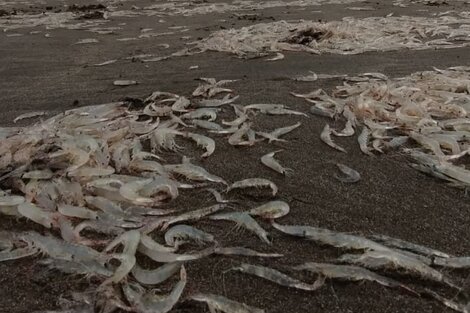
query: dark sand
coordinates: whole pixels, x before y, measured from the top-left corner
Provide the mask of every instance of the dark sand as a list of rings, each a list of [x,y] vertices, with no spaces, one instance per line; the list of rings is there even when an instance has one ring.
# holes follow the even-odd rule
[[[32,29],[20,29],[12,32],[26,34],[21,37],[10,37],[0,34],[0,126],[11,125],[14,117],[27,111],[46,110],[52,114],[81,105],[104,103],[121,99],[125,96],[142,97],[155,90],[168,91],[189,96],[198,83],[195,79],[201,77],[240,80],[230,85],[240,96],[240,103],[283,103],[307,113],[309,105],[289,95],[290,91],[307,92],[319,88],[330,90],[341,82],[335,79],[306,83],[291,81],[289,77],[308,74],[308,70],[329,74],[355,74],[363,72],[380,72],[395,77],[434,67],[443,68],[455,65],[470,65],[470,48],[372,53],[351,56],[329,55],[314,56],[302,53],[286,53],[286,59],[267,63],[263,59],[243,60],[221,53],[208,53],[153,63],[132,62],[126,59],[105,67],[92,67],[88,65],[141,53],[170,53],[184,46],[181,36],[202,37],[221,27],[237,27],[270,20],[291,19],[335,20],[345,16],[383,16],[390,13],[429,17],[430,13],[454,9],[453,5],[441,6],[412,5],[408,8],[396,8],[384,1],[302,8],[278,8],[261,11],[256,21],[240,20],[229,13],[186,17],[165,17],[166,23],[159,25],[157,17],[115,18],[108,26],[126,23],[118,38],[139,35],[139,28],[152,27],[160,32],[172,25],[187,25],[190,32],[138,41],[118,42],[115,35],[98,35],[82,31],[66,30],[50,30],[51,38],[28,34]],[[186,149],[183,153],[196,157],[195,162],[206,167],[211,172],[232,181],[250,177],[263,177],[271,179],[279,186],[279,198],[290,203],[291,213],[278,222],[289,224],[311,224],[340,231],[364,234],[384,234],[415,242],[457,255],[470,255],[470,207],[463,191],[449,187],[410,168],[405,157],[398,153],[372,157],[362,155],[354,138],[336,140],[349,151],[343,155],[320,142],[319,133],[328,120],[319,118],[257,116],[254,124],[257,129],[272,129],[302,121],[302,127],[286,136],[287,143],[269,145],[264,143],[248,148],[233,148],[222,138],[216,138],[216,152],[207,160],[199,160],[200,150]],[[326,261],[339,255],[339,251],[281,235],[266,224],[262,224],[273,236],[273,247],[268,247],[249,232],[235,230],[231,223],[200,221],[195,226],[215,234],[222,245],[239,245],[263,251],[284,252],[285,257],[278,260],[263,260],[243,258],[210,257],[187,265],[189,281],[184,297],[198,291],[218,293],[274,313],[333,313],[452,312],[433,300],[416,297],[400,290],[389,289],[372,283],[351,283],[329,282],[317,292],[304,292],[280,287],[253,277],[226,270],[242,261],[271,266],[299,277],[299,273],[289,271],[287,266],[306,261]],[[91,282],[85,278],[64,275],[35,264],[37,257],[0,263],[0,312],[16,313],[58,308],[59,298],[68,296],[71,291],[84,291]],[[261,155],[281,148],[285,150],[277,156],[281,163],[293,169],[295,175],[284,177],[264,168],[259,161]],[[342,184],[334,178],[336,161],[347,164],[362,173],[362,180],[356,185]],[[190,208],[199,208],[212,200],[205,192],[184,193],[175,205]],[[0,230],[43,230],[32,223],[0,216]],[[241,209],[253,206],[269,199],[267,193],[250,193],[232,192],[229,197],[243,199]],[[184,301],[175,308],[175,312],[207,312],[206,306],[189,301]],[[469,272],[444,271],[469,291],[470,287]],[[115,79],[131,79],[139,81],[139,85],[122,88],[111,85]],[[100,44],[71,45],[81,38],[99,38]],[[374,6],[376,11],[350,11],[346,6]],[[430,284],[412,279],[400,278],[419,289]],[[29,12],[39,12],[46,9],[46,4],[33,7],[17,6]],[[128,7],[137,2],[141,6],[152,1],[130,1],[123,4]],[[161,43],[170,43],[172,47],[166,50],[157,47]],[[62,9],[57,1],[51,1],[54,10]],[[191,65],[199,65],[199,70],[188,70]],[[470,8],[462,5],[454,8],[461,10]],[[229,116],[228,107],[221,116]],[[148,259],[141,262],[150,266]]]

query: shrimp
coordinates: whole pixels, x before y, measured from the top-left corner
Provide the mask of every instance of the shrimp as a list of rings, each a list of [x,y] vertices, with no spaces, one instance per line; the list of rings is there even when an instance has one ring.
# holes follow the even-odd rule
[[[237,302],[224,297],[219,295],[211,294],[196,294],[190,297],[193,301],[204,302],[208,305],[210,311],[213,312],[217,311],[221,311],[225,313],[265,313],[265,311],[261,309],[249,306],[246,304]]]
[[[417,142],[425,148],[431,150],[434,154],[435,155],[439,157],[444,157],[445,155],[442,151],[440,147],[440,145],[438,141],[432,138],[430,138],[426,136],[413,131],[411,132],[410,133],[410,138],[411,138]]]
[[[181,296],[186,285],[187,280],[187,276],[186,271],[184,266],[181,266],[180,271],[180,280],[175,286],[168,296],[164,297],[160,295],[155,294],[154,291],[149,292],[144,295],[131,289],[130,285],[125,285],[123,290],[130,304],[134,307],[137,312],[148,313],[158,312],[159,313],[165,313],[169,312],[178,301]]]
[[[227,200],[223,199],[221,194],[216,190],[212,188],[207,189],[214,197],[217,203],[228,203],[237,202],[237,200]]]
[[[437,265],[443,267],[449,268],[466,269],[470,268],[470,257],[437,257],[433,259],[432,264]]]
[[[288,214],[290,210],[289,206],[286,202],[282,201],[271,201],[252,209],[249,212],[249,214],[255,216],[259,216],[266,219],[276,219],[284,216]]]
[[[177,112],[188,112],[187,107],[190,106],[191,102],[186,98],[182,96],[180,97],[178,97],[171,107],[172,111]]]
[[[393,248],[397,248],[402,250],[406,250],[426,256],[434,256],[444,258],[448,258],[452,257],[448,254],[431,248],[426,247],[399,239],[390,237],[383,235],[374,235],[370,237],[378,242],[379,242],[385,245]]]
[[[302,112],[297,111],[288,109],[286,108],[273,108],[275,109],[267,110],[266,113],[273,115],[299,115],[303,116],[308,117],[308,115]]]
[[[103,168],[97,168],[85,166],[82,166],[76,170],[72,171],[71,170],[68,174],[69,177],[85,177],[104,176],[108,176],[114,174],[115,170],[111,167]]]
[[[186,261],[195,260],[205,257],[214,253],[215,248],[209,248],[205,249],[193,254],[177,254],[170,252],[166,252],[154,250],[144,245],[139,245],[138,250],[141,253],[147,256],[151,259],[157,262],[162,263],[167,263],[182,262]]]
[[[229,144],[234,145],[253,145],[254,141],[247,140],[243,140],[243,137],[248,135],[248,133],[251,128],[251,123],[243,123],[241,127],[232,134],[228,139]]]
[[[140,240],[140,232],[136,230],[132,230],[122,234],[112,241],[104,250],[105,252],[109,252],[118,245],[122,243],[124,247],[122,254],[115,254],[111,257],[114,259],[118,259],[121,263],[114,273],[114,275],[106,280],[103,285],[110,283],[117,283],[126,277],[130,272],[136,263],[136,259],[135,254],[137,250]]]
[[[177,198],[179,193],[178,191],[178,187],[176,183],[170,179],[163,176],[155,176],[152,181],[141,189],[139,190],[140,194],[146,197],[150,197],[156,194],[164,193],[163,199],[168,198],[172,200]]]
[[[0,196],[0,207],[8,206],[8,207],[21,205],[23,203],[26,201],[24,197],[20,196],[10,196],[6,195],[4,196]]]
[[[446,284],[447,285],[459,289],[459,288],[442,274],[419,260],[408,255],[403,254],[397,251],[389,250],[384,250],[380,251],[367,251],[360,255],[354,255],[350,254],[344,255],[339,258],[339,261],[364,266],[373,269],[384,269],[388,268],[397,269],[402,269],[415,276],[428,280]]]
[[[0,251],[0,262],[19,259],[37,254],[40,251],[36,248],[28,245],[28,246],[23,248],[19,248],[12,250],[8,249]]]
[[[25,202],[18,205],[18,212],[21,216],[25,217],[30,220],[47,228],[50,228],[57,223],[54,220],[54,214],[43,210],[39,207],[29,202]]]
[[[179,271],[182,265],[182,262],[176,262],[172,263],[168,263],[164,264],[158,268],[153,270],[148,270],[142,269],[137,263],[132,270],[132,274],[137,281],[142,284],[151,285],[156,285],[161,283],[165,281]]]
[[[276,129],[273,131],[269,133],[263,132],[258,132],[257,134],[268,139],[269,144],[273,141],[285,141],[283,142],[287,141],[283,139],[279,139],[279,137],[291,132],[292,131],[301,126],[300,122],[296,123],[296,124],[289,126]]]
[[[171,128],[159,128],[158,128],[150,134],[150,143],[153,154],[154,153],[161,150],[161,149],[173,151],[175,152],[183,148],[176,144],[175,139],[175,135],[184,135],[181,132]]]
[[[218,124],[217,123],[204,120],[198,120],[196,119],[191,122],[194,126],[208,130],[216,131],[220,131],[223,130],[223,127]]]
[[[334,110],[325,107],[319,103],[316,103],[316,104],[310,107],[310,112],[315,115],[332,118],[334,118],[335,112]],[[312,101],[307,100],[307,101],[312,102]]]
[[[344,128],[341,132],[338,132],[334,130],[332,130],[332,132],[335,136],[344,137],[349,137],[354,135],[355,133],[352,122],[349,120],[348,119]]]
[[[360,149],[364,154],[371,156],[373,156],[373,152],[372,154],[367,146],[367,145],[369,141],[370,134],[370,130],[365,126],[364,126],[362,131],[360,135],[358,137],[358,141]]]
[[[284,168],[278,161],[274,159],[274,155],[279,152],[284,151],[282,150],[278,150],[273,152],[272,152],[265,155],[261,157],[261,163],[277,172],[281,174],[286,175],[291,172],[293,172],[293,170],[289,168]]]
[[[215,220],[226,220],[235,222],[237,225],[242,226],[256,234],[261,240],[270,245],[271,243],[270,239],[268,238],[268,234],[249,214],[245,212],[231,212],[227,213],[223,213],[209,216],[210,219]]]
[[[46,169],[42,170],[38,170],[26,172],[22,175],[22,178],[27,179],[39,179],[44,180],[51,179],[53,176],[53,172],[49,169]]]
[[[312,285],[303,282],[288,276],[278,271],[271,268],[243,263],[240,265],[232,268],[232,270],[240,271],[240,272],[257,276],[282,286],[303,290],[309,291],[313,291],[319,289],[323,284],[323,280],[318,280]]]
[[[470,313],[470,302],[466,304],[464,304],[458,303],[450,299],[447,299],[441,296],[433,291],[427,289],[426,288],[425,293],[429,295],[447,307],[457,312],[464,313]]]
[[[333,148],[342,152],[346,153],[346,150],[333,142],[331,138],[331,133],[332,133],[329,125],[327,123],[320,135],[321,140],[329,146]]]
[[[232,105],[233,108],[237,117],[237,118],[232,121],[228,121],[222,120],[222,124],[229,126],[237,127],[242,124],[246,122],[248,119],[248,114],[246,114],[242,107],[234,105]]]
[[[171,107],[169,106],[157,106],[156,103],[149,103],[144,109],[142,113],[148,116],[153,117],[160,117],[169,116],[173,111]]]
[[[217,112],[216,114],[217,109],[207,108],[200,108],[193,111],[184,114],[179,117],[182,119],[197,119],[206,118],[211,122],[216,120],[217,118]]]
[[[216,183],[221,183],[227,185],[226,181],[220,177],[209,173],[203,168],[190,163],[186,158],[182,164],[172,165],[165,165],[164,167],[171,172],[185,177],[188,179],[198,181],[208,181]]]
[[[282,254],[272,253],[264,253],[242,247],[216,247],[214,252],[215,254],[228,255],[239,255],[243,256],[262,257],[283,257],[283,255]]]
[[[102,265],[110,258],[87,246],[70,243],[58,239],[52,236],[43,236],[36,232],[30,231],[19,235],[19,238],[30,246],[47,255],[53,259],[58,259],[77,262],[94,261]]]
[[[209,137],[198,134],[190,133],[188,133],[190,132],[186,133],[185,137],[194,140],[198,146],[202,146],[206,151],[205,153],[200,156],[203,157],[207,157],[211,155],[215,150],[215,141]]]
[[[272,222],[272,226],[276,229],[286,234],[294,236],[306,238],[306,239],[316,241],[322,244],[328,245],[339,248],[358,250],[366,250],[387,251],[389,248],[366,238],[333,231],[326,229],[307,226],[292,226],[282,225]]]
[[[185,239],[192,239],[198,242],[215,242],[214,236],[210,234],[206,233],[191,226],[185,225],[177,225],[166,231],[165,236],[165,241],[168,246],[174,246],[179,247],[183,242],[184,244]]]
[[[159,174],[160,175],[167,175],[166,171],[163,166],[159,162],[155,161],[137,159],[133,159],[130,163],[129,165],[129,169],[139,172],[155,172]]]
[[[266,179],[260,178],[250,178],[235,182],[232,185],[228,187],[227,192],[228,192],[234,189],[240,189],[254,187],[269,187],[272,191],[272,196],[276,195],[278,191],[278,187],[271,181]]]
[[[218,107],[223,105],[230,104],[236,101],[239,97],[239,96],[230,97],[231,95],[232,94],[227,94],[221,99],[204,99],[200,101],[198,105],[202,107]]]
[[[39,260],[40,264],[48,266],[49,268],[58,270],[64,273],[91,276],[100,276],[109,277],[114,273],[110,270],[96,262],[90,261],[85,261],[79,262],[57,259],[48,258],[50,259]]]
[[[294,270],[304,271],[305,270],[320,274],[318,280],[322,281],[325,278],[353,281],[357,281],[366,280],[378,283],[384,286],[392,288],[402,288],[414,294],[417,294],[413,290],[399,282],[387,277],[382,276],[363,268],[355,266],[341,265],[322,263],[307,262],[307,263],[293,267]]]
[[[249,104],[251,105],[247,105],[243,108],[245,112],[248,110],[258,110],[262,112],[263,113],[265,113],[271,110],[280,109],[286,108],[285,107],[285,106],[281,104]]]
[[[132,182],[127,183],[121,186],[119,190],[120,195],[129,201],[137,205],[152,205],[155,201],[152,199],[147,197],[143,197],[138,194],[139,190],[143,189],[147,185],[153,181],[150,177],[149,179],[139,180]]]
[[[203,217],[210,215],[219,211],[225,208],[226,206],[222,204],[217,204],[211,206],[181,214],[177,216],[169,218],[165,226],[167,227],[173,224],[174,224],[185,221],[198,220],[202,218]]]
[[[358,172],[347,166],[339,163],[336,164],[336,165],[342,173],[346,175],[347,176],[341,176],[335,175],[335,178],[342,182],[347,183],[357,183],[361,178],[360,174]]]

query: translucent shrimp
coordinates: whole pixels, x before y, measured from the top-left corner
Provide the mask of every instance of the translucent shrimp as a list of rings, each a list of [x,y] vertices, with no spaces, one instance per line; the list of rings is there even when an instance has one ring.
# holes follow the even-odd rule
[[[219,295],[209,294],[196,294],[191,297],[192,300],[200,302],[205,302],[208,306],[211,312],[220,311],[226,313],[265,313],[265,311],[261,309],[249,306],[246,304],[234,301]]]
[[[274,155],[279,152],[284,151],[282,150],[278,150],[273,152],[272,152],[265,155],[261,157],[261,163],[275,171],[281,174],[286,175],[292,172],[293,172],[293,170],[289,168],[284,168],[278,161],[274,159]]]
[[[320,135],[321,140],[326,144],[331,147],[339,151],[346,153],[346,150],[333,142],[331,138],[331,134],[332,132],[329,125],[327,123]]]
[[[226,220],[235,222],[239,226],[241,226],[251,231],[257,235],[261,240],[270,245],[271,243],[270,239],[268,238],[268,234],[249,214],[245,212],[230,212],[228,213],[223,213],[209,216],[209,218],[213,220]]]
[[[249,214],[255,216],[259,216],[266,219],[276,219],[284,216],[288,214],[290,210],[289,206],[286,202],[282,201],[271,201],[252,209],[249,212]]]
[[[185,137],[189,138],[195,141],[198,146],[202,146],[206,151],[205,153],[200,156],[203,157],[207,157],[211,155],[215,150],[215,141],[209,137],[198,134],[190,133],[186,133]]]
[[[272,191],[272,196],[276,195],[278,191],[278,187],[271,181],[266,179],[260,178],[248,178],[250,179],[246,179],[239,181],[235,182],[230,186],[228,187],[227,192],[228,192],[234,189],[254,188],[265,187],[269,187]]]

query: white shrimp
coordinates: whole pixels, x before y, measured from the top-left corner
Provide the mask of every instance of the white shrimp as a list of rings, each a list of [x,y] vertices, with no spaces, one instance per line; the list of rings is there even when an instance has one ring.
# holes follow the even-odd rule
[[[252,209],[249,212],[249,214],[255,216],[259,216],[266,219],[276,219],[284,216],[288,214],[290,210],[289,206],[286,202],[282,201],[271,201]]]
[[[344,128],[341,132],[336,132],[338,131],[334,130],[331,132],[336,136],[342,137],[346,137],[353,136],[355,133],[352,122],[349,120],[348,119]]]
[[[340,146],[334,143],[331,138],[331,133],[332,133],[329,125],[327,123],[320,135],[321,140],[326,144],[331,147],[342,152],[346,153],[346,150]]]
[[[188,225],[176,225],[166,231],[165,236],[165,241],[167,245],[172,246],[179,247],[183,243],[184,243],[186,239],[190,238],[197,242],[215,242],[214,236]]]
[[[246,179],[239,181],[235,182],[227,189],[227,193],[228,192],[234,189],[240,189],[254,187],[267,187],[271,188],[272,192],[273,197],[274,196],[276,195],[278,191],[278,187],[271,181],[266,179],[260,178],[248,178],[250,179]]]
[[[219,295],[211,294],[196,294],[191,297],[192,300],[200,302],[205,302],[208,306],[210,311],[213,312],[220,311],[226,313],[265,313],[264,310],[246,305],[246,304],[234,301]]]
[[[152,178],[148,178],[150,179],[139,180],[127,183],[121,186],[119,190],[120,195],[131,202],[137,205],[150,205],[154,203],[153,199],[147,197],[143,197],[138,194],[139,190],[144,188],[144,187],[152,182]]]
[[[279,139],[279,137],[288,133],[301,126],[301,122],[296,123],[296,124],[289,126],[276,129],[273,131],[269,133],[263,132],[257,132],[257,134],[268,139],[269,144],[273,141],[280,141],[284,142],[287,141],[283,139]]]
[[[205,153],[200,156],[203,157],[207,157],[211,155],[215,150],[215,141],[209,137],[198,134],[188,132],[184,137],[189,138],[195,141],[198,146],[202,146],[206,151]]]
[[[347,183],[354,183],[358,182],[361,178],[360,174],[358,172],[351,168],[345,165],[338,163],[337,162],[337,166],[342,173],[346,175],[345,177],[335,175],[335,178],[342,182]]]
[[[278,150],[273,152],[272,152],[265,155],[261,157],[261,161],[264,165],[281,174],[286,175],[292,172],[293,172],[293,170],[289,168],[284,168],[278,161],[274,159],[274,155],[279,152],[284,151],[282,150]]]
[[[214,215],[209,216],[210,219],[215,220],[227,220],[235,222],[238,226],[242,226],[251,231],[255,233],[261,240],[270,245],[271,243],[270,239],[268,238],[268,234],[249,214],[245,212],[231,212],[227,213],[222,213]]]
[[[18,207],[18,212],[23,216],[47,228],[51,228],[55,224],[54,217],[53,213],[45,211],[40,208],[32,203],[28,202],[23,202]]]

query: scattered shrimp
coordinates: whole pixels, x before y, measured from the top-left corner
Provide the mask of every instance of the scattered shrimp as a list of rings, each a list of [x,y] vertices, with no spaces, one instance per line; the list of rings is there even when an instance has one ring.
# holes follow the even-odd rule
[[[214,215],[209,216],[210,219],[215,220],[228,220],[237,223],[237,226],[242,226],[256,234],[261,240],[270,245],[271,243],[270,239],[268,238],[268,234],[249,214],[244,212],[231,212],[229,213],[222,213]]]
[[[149,292],[144,295],[140,292],[130,289],[131,287],[129,285],[125,285],[123,290],[130,304],[139,312],[153,312],[166,313],[170,311],[178,301],[180,298],[186,285],[187,280],[187,276],[186,271],[184,266],[181,266],[180,271],[180,280],[175,286],[168,296],[164,297],[156,294],[152,291]]]
[[[136,264],[132,270],[132,274],[137,281],[142,284],[151,285],[156,285],[161,283],[165,281],[179,271],[183,263],[177,262],[172,263],[168,263],[164,264],[156,269],[152,270],[143,270],[140,266]]]
[[[292,268],[295,270],[303,271],[305,270],[316,273],[317,273],[321,276],[317,279],[321,282],[326,278],[354,281],[366,280],[378,283],[387,287],[394,288],[402,288],[416,295],[416,292],[401,283],[389,278],[382,276],[363,268],[355,266],[341,265],[309,262]]]
[[[402,250],[406,250],[426,256],[434,256],[444,258],[448,258],[452,257],[449,254],[430,248],[413,243],[383,235],[374,235],[370,237],[380,243],[393,248],[397,248]]]
[[[291,132],[292,131],[301,126],[301,122],[296,123],[296,124],[289,126],[276,129],[273,131],[269,133],[263,132],[258,132],[257,134],[268,139],[269,144],[273,141],[283,141],[285,142],[287,140],[281,139],[279,137]]]
[[[282,286],[303,290],[309,291],[313,291],[318,289],[323,285],[323,281],[318,280],[312,285],[303,282],[288,276],[278,271],[271,268],[243,263],[240,265],[232,268],[232,270],[240,271],[240,272],[257,276]]]
[[[342,182],[347,183],[357,183],[361,178],[360,174],[358,172],[347,166],[339,163],[336,164],[336,165],[342,173],[346,175],[347,176],[341,176],[335,175],[335,178]]]
[[[272,191],[272,196],[276,195],[278,191],[278,187],[272,182],[269,180],[261,178],[250,178],[235,182],[230,186],[228,187],[227,192],[228,192],[234,189],[239,189],[257,187],[269,187]]]
[[[272,222],[272,226],[276,229],[286,234],[294,236],[306,238],[306,239],[316,241],[322,244],[328,245],[339,248],[358,250],[366,250],[387,251],[389,248],[366,238],[333,231],[327,229],[308,226],[294,226],[282,225]]]
[[[332,133],[329,125],[327,123],[320,135],[321,140],[329,146],[333,148],[342,152],[346,153],[346,150],[333,142],[331,138],[331,133]]]
[[[261,309],[249,306],[247,304],[241,303],[234,301],[222,296],[213,294],[196,294],[190,297],[192,300],[200,302],[205,302],[208,306],[211,312],[220,311],[226,313],[265,313],[265,311]]]
[[[279,152],[284,151],[282,150],[278,150],[273,152],[272,152],[265,155],[261,157],[261,162],[266,166],[281,174],[286,175],[291,172],[293,172],[293,170],[288,168],[285,168],[281,165],[280,165],[278,161],[274,159],[274,155]]]
[[[273,257],[277,258],[278,257],[283,257],[283,255],[282,254],[272,253],[264,253],[242,247],[216,247],[214,252],[215,254],[228,255],[235,255],[246,256],[268,258]]]
[[[206,151],[205,153],[201,155],[202,158],[207,157],[211,155],[215,150],[215,141],[209,137],[198,134],[190,133],[186,133],[185,137],[194,140],[198,146],[202,146]]]
[[[206,233],[191,226],[185,225],[177,225],[166,231],[165,236],[165,241],[168,246],[172,246],[179,247],[183,243],[184,243],[186,239],[191,239],[197,242],[215,242],[214,236],[210,234]]]
[[[271,220],[279,218],[284,216],[288,214],[290,210],[289,206],[286,202],[282,201],[271,201],[252,209],[249,212],[249,214],[255,216],[259,216],[266,219],[271,219]]]
[[[373,269],[384,269],[388,268],[395,269],[402,269],[412,275],[428,280],[446,284],[449,286],[459,289],[461,288],[458,287],[441,273],[422,262],[416,258],[401,253],[397,251],[389,250],[384,250],[380,251],[367,251],[360,255],[347,254],[339,258],[339,261],[364,266]]]

